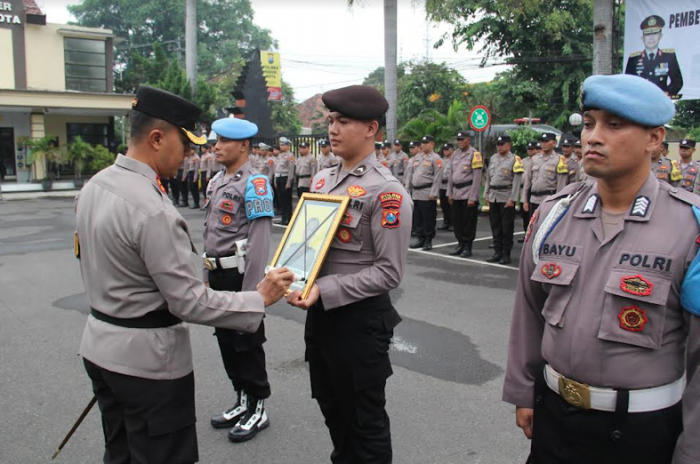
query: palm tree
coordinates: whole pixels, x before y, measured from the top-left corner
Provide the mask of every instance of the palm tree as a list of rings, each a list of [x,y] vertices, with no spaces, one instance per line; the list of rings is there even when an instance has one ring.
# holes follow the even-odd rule
[[[389,109],[386,117],[387,131],[387,137],[390,141],[395,138],[397,126],[397,37],[397,0],[384,0],[384,34],[385,70],[384,74],[385,92],[385,96],[389,104]],[[347,0],[351,8],[356,2],[356,0]]]
[[[421,112],[419,116],[407,122],[401,129],[399,136],[404,139],[417,140],[428,134],[435,137],[436,147],[453,140],[457,132],[464,129],[466,122],[467,106],[462,102],[455,100],[450,106],[446,114],[442,114],[433,109],[428,109]]]

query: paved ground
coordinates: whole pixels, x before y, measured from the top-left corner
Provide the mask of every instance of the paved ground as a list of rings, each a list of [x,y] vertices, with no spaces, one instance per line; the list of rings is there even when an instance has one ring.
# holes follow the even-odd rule
[[[388,409],[392,422],[395,464],[524,463],[529,444],[514,424],[513,408],[500,401],[517,266],[486,265],[483,260],[491,254],[487,217],[481,216],[472,260],[448,257],[454,238],[450,232],[439,232],[432,252],[410,251],[407,271],[401,287],[390,295],[405,321],[398,326],[391,355],[395,373],[388,382]],[[74,206],[69,198],[50,198],[0,202],[0,369],[0,463],[45,463],[93,394],[77,351],[88,308],[77,262],[73,256]],[[228,404],[233,395],[224,373],[211,327],[192,326],[197,391],[198,431],[201,463],[235,463],[256,462],[294,464],[329,463],[330,441],[317,406],[310,396],[307,368],[303,360],[303,312],[282,302],[269,309],[266,322],[269,341],[266,345],[273,395],[267,404],[272,426],[252,442],[235,446],[227,441],[226,431],[215,431],[208,424],[209,416]],[[56,462],[76,464],[101,462],[102,435],[98,412],[93,410]],[[189,222],[198,248],[202,249],[202,211],[181,210]],[[284,229],[275,226],[272,244],[276,245]],[[521,253],[517,242],[514,257]]]

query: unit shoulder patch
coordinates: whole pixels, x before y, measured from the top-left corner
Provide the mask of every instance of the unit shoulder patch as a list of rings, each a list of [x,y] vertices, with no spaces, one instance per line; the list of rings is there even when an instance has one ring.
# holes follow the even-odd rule
[[[472,170],[484,168],[484,164],[483,157],[480,152],[476,151],[475,151],[472,158],[471,166]]]
[[[519,156],[515,156],[515,161],[513,167],[513,173],[518,174],[524,173],[524,166],[522,160]]]
[[[560,174],[568,174],[569,172],[567,164],[566,159],[564,156],[560,156],[559,163],[558,161],[557,168],[557,173]]]
[[[249,177],[246,187],[245,194],[245,207],[248,220],[252,220],[264,217],[274,217],[273,200],[273,195],[272,190],[268,185],[268,178],[261,174],[254,174]]]

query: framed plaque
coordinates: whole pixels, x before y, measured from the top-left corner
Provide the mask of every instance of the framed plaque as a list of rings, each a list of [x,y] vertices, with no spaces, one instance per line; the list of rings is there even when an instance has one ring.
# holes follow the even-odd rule
[[[294,212],[270,265],[273,268],[286,267],[296,275],[297,279],[291,286],[290,290],[302,290],[301,298],[306,300],[320,270],[333,239],[344,216],[351,197],[304,193],[301,198]]]

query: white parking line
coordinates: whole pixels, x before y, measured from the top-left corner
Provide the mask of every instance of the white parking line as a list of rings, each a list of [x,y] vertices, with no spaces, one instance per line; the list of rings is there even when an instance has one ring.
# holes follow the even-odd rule
[[[414,253],[418,253],[440,258],[444,258],[464,263],[471,263],[489,266],[517,271],[518,271],[518,268],[510,266],[493,263],[489,263],[473,259],[447,255],[440,254],[422,250],[414,249],[410,249],[409,251]]]
[[[441,244],[435,245],[434,244],[433,249],[438,248],[451,246],[456,245],[460,242],[450,242],[448,243]],[[475,239],[474,242],[489,240],[493,239],[492,235],[487,237],[483,237]],[[515,232],[514,235],[522,235],[526,232]]]

